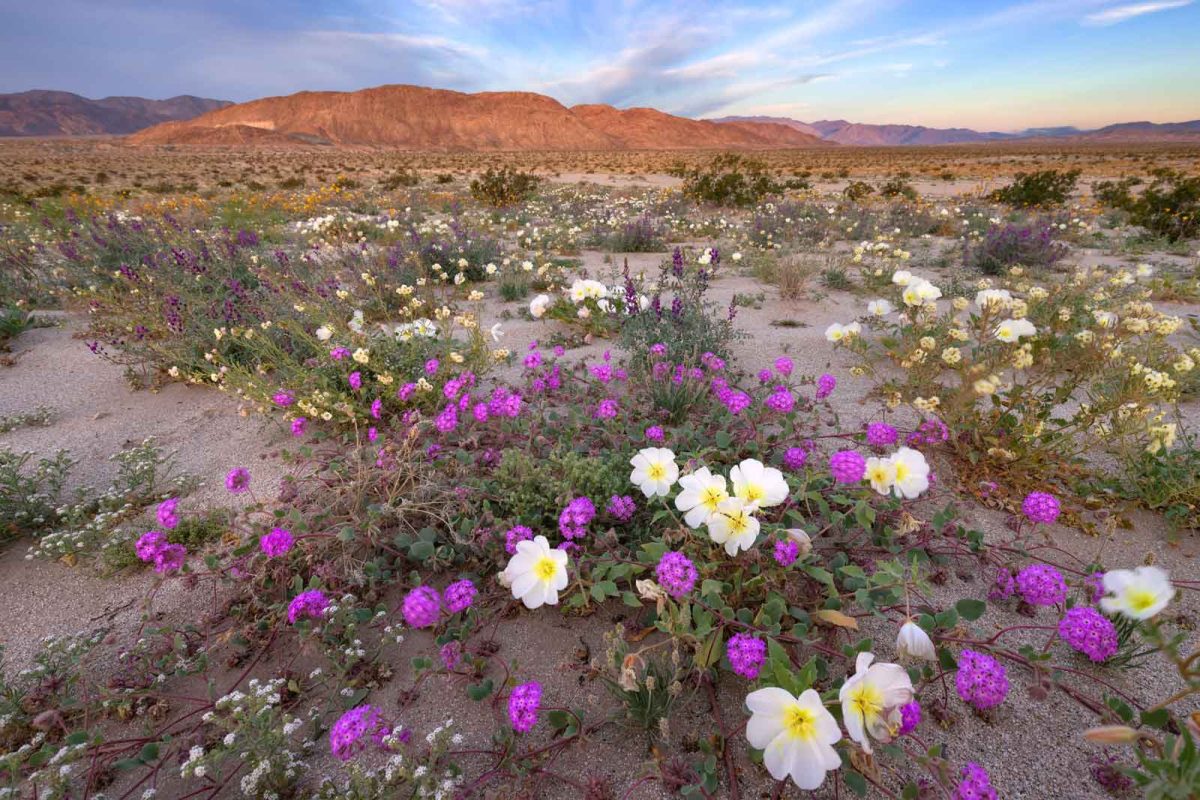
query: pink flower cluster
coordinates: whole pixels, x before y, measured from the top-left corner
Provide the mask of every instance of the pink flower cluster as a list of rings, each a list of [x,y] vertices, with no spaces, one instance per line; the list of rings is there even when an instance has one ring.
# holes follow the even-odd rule
[[[187,551],[183,545],[170,543],[165,535],[158,531],[150,531],[143,534],[135,544],[135,551],[139,559],[148,563],[153,563],[155,571],[161,574],[166,574],[177,571],[182,568],[186,559]]]

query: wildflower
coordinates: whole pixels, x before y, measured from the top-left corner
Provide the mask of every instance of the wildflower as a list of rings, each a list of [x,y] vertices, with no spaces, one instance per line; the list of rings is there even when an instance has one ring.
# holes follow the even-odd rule
[[[1016,584],[1024,600],[1031,605],[1053,606],[1063,602],[1067,593],[1066,583],[1060,572],[1048,564],[1032,564],[1019,571],[1016,577]]]
[[[779,413],[790,413],[795,407],[796,399],[794,395],[785,387],[780,386],[768,396],[764,403],[768,408]]]
[[[731,556],[735,556],[739,550],[749,550],[753,545],[760,529],[759,521],[752,515],[753,508],[740,497],[730,497],[718,504],[717,511],[708,518],[707,525],[710,539],[715,543],[724,545],[726,553]]]
[[[868,754],[872,752],[870,741],[872,738],[884,743],[893,739],[900,726],[900,707],[913,700],[913,686],[907,673],[900,665],[889,663],[874,663],[874,654],[860,651],[856,660],[856,672],[844,683],[839,692],[844,724],[851,739],[858,742]]]
[[[538,715],[542,694],[542,687],[538,682],[534,681],[515,686],[508,699],[508,716],[513,730],[518,733],[527,733],[535,727],[538,721]]]
[[[406,623],[413,628],[423,628],[432,626],[437,623],[440,616],[441,600],[436,590],[431,587],[423,585],[415,588],[408,593],[403,600],[402,611]]]
[[[185,563],[187,552],[185,546],[178,544],[165,544],[156,551],[153,558],[155,572],[164,574],[180,570]]]
[[[861,482],[866,468],[866,462],[860,454],[853,450],[841,450],[832,454],[829,463],[831,472],[837,482],[849,484]]]
[[[1092,603],[1098,603],[1101,598],[1105,594],[1103,580],[1104,573],[1099,571],[1095,571],[1084,577],[1084,584],[1089,593],[1089,601]]]
[[[874,490],[881,495],[886,495],[891,492],[895,481],[896,471],[891,459],[872,457],[866,460],[865,476]]]
[[[285,407],[292,405],[295,401],[295,395],[291,392],[286,390],[282,390],[275,393],[272,397],[273,402],[278,406]]]
[[[891,303],[885,299],[877,299],[868,302],[868,311],[872,316],[881,317],[887,316],[893,311],[893,307]]]
[[[606,513],[622,522],[627,522],[632,519],[636,511],[636,504],[632,496],[627,495],[623,496],[617,495],[612,495],[606,507]]]
[[[348,383],[352,390],[357,391],[361,389],[362,383],[362,377],[360,371],[354,371],[349,374],[348,379]]]
[[[748,680],[755,680],[766,660],[767,650],[767,644],[764,640],[745,633],[737,633],[729,638],[726,649],[726,655],[734,673]]]
[[[462,579],[447,586],[443,593],[443,599],[447,610],[451,613],[461,613],[471,606],[477,593],[477,589],[472,581],[468,579]]]
[[[992,656],[964,648],[959,657],[955,685],[961,699],[981,711],[992,708],[1002,703],[1008,693],[1009,685],[1004,667]]]
[[[147,562],[153,561],[158,552],[169,543],[165,535],[158,531],[148,531],[140,536],[135,545],[135,552],[140,560]]]
[[[645,435],[648,440],[658,443],[664,441],[665,436],[662,427],[658,426],[651,426],[645,429]]]
[[[592,415],[594,419],[610,420],[617,416],[619,409],[618,403],[615,399],[607,398],[599,401]]]
[[[316,329],[315,334],[317,339],[322,342],[327,341],[332,337],[332,330],[327,326],[321,326]]]
[[[307,423],[307,419],[303,417],[295,418],[291,423],[291,432],[294,437],[302,437],[305,433]]]
[[[665,448],[644,448],[629,461],[633,467],[630,480],[641,489],[647,498],[667,495],[680,475],[673,451]]]
[[[237,494],[243,493],[248,490],[251,478],[249,470],[244,467],[238,467],[231,470],[227,475],[225,479],[225,486],[230,493]]]
[[[179,500],[176,498],[171,498],[161,503],[158,507],[156,513],[157,520],[160,526],[166,529],[173,529],[177,526],[179,521],[176,511]]]
[[[824,333],[826,340],[835,344],[855,336],[860,332],[860,328],[857,323],[851,323],[844,325],[837,323],[832,323],[826,329]]]
[[[803,447],[790,447],[785,452],[783,458],[783,463],[786,468],[792,471],[798,471],[803,468],[807,460],[808,453]]]
[[[531,541],[521,541],[516,544],[516,553],[509,561],[503,574],[515,598],[520,599],[528,609],[536,609],[545,604],[556,605],[558,601],[558,593],[568,585],[567,566],[568,555],[564,550],[552,549],[544,536],[538,535]]]
[[[559,523],[560,532],[565,539],[572,540],[585,536],[587,532],[587,526],[596,515],[596,508],[590,499],[586,497],[577,497],[570,501],[560,514]]]
[[[265,555],[270,558],[285,554],[292,548],[294,541],[292,534],[286,529],[276,527],[260,538],[260,548]]]
[[[790,776],[798,788],[809,791],[817,789],[824,781],[827,772],[838,769],[841,765],[841,758],[833,746],[843,737],[836,721],[823,705],[819,694],[813,689],[807,689],[797,697],[779,687],[768,687],[749,693],[745,702],[752,715],[746,726],[746,737],[751,746],[763,750],[763,764],[774,779],[782,780]]]
[[[930,468],[924,456],[920,452],[907,447],[901,447],[890,459],[894,473],[893,493],[897,497],[914,499],[929,488],[930,482]]]
[[[345,712],[330,729],[330,745],[333,755],[343,761],[347,761],[366,745],[366,741],[373,741],[381,746],[384,738],[391,729],[383,720],[378,708],[368,705],[362,705]]]
[[[748,510],[752,511],[761,508],[773,507],[785,501],[789,493],[787,482],[779,470],[765,465],[756,459],[745,459],[730,471],[730,480],[735,496],[745,501]]]
[[[460,665],[462,658],[462,647],[460,642],[454,640],[443,645],[439,650],[439,656],[444,668],[448,671],[453,671]]]
[[[675,551],[665,551],[656,567],[656,577],[659,584],[673,597],[677,599],[684,597],[691,592],[698,577],[698,572],[693,562],[682,553]]]
[[[817,389],[815,396],[818,400],[827,398],[833,392],[836,387],[837,383],[836,377],[827,373],[823,373],[819,378],[817,384]]]
[[[800,554],[800,546],[797,541],[789,537],[784,539],[776,540],[773,553],[773,558],[780,566],[787,567],[794,563],[798,558]]]
[[[320,589],[311,589],[296,595],[289,604],[287,614],[288,622],[294,624],[302,618],[320,619],[329,605],[328,597]]]
[[[914,280],[914,276],[909,271],[903,270],[898,270],[893,273],[892,279],[892,283],[901,287],[906,287]]]
[[[883,447],[895,444],[898,438],[898,433],[895,428],[883,422],[872,422],[867,427],[866,436],[868,444],[874,447]]]
[[[1068,610],[1059,623],[1058,630],[1060,638],[1077,651],[1086,655],[1094,662],[1102,662],[1115,655],[1118,649],[1118,634],[1113,623],[1093,608],[1084,606],[1079,606]]]
[[[922,717],[920,705],[915,699],[900,708],[901,720],[899,730],[896,732],[898,737],[907,735],[917,728],[921,721]]]
[[[1009,291],[1001,289],[983,289],[976,294],[975,303],[980,310],[993,310],[1007,307],[1012,300],[1012,297]]]
[[[506,552],[510,555],[516,554],[516,545],[522,541],[528,541],[533,539],[533,534],[531,529],[521,524],[509,529],[505,534],[506,541],[505,546]]]
[[[1143,620],[1150,619],[1164,609],[1173,597],[1175,592],[1166,572],[1154,566],[1141,566],[1133,570],[1110,570],[1104,574],[1103,583],[1106,596],[1100,600],[1101,609],[1109,613],[1119,613],[1133,620]]]
[[[901,626],[896,641],[896,649],[899,656],[933,661],[937,658],[934,644],[928,634],[918,625],[910,619]]]
[[[1032,523],[1053,524],[1060,515],[1061,509],[1059,502],[1054,495],[1043,492],[1032,492],[1026,496],[1022,504],[1022,510],[1024,514]]]
[[[774,365],[775,370],[781,375],[785,377],[789,376],[792,372],[794,368],[793,360],[785,356],[781,356],[775,360]]]
[[[998,794],[990,783],[990,779],[985,769],[977,763],[970,762],[961,771],[962,781],[956,786],[954,800],[997,800]]]
[[[1002,342],[1011,343],[1017,342],[1022,336],[1034,336],[1037,331],[1035,326],[1026,319],[1006,319],[999,323],[995,330],[996,338]]]

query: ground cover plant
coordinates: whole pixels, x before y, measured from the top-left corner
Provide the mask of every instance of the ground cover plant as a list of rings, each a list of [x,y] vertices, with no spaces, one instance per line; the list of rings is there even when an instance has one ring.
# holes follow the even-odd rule
[[[1125,234],[1063,193],[1056,212],[1005,196],[926,197],[895,163],[868,175],[882,191],[818,191],[735,157],[694,159],[679,190],[526,182],[521,160],[477,179],[454,154],[378,165],[398,180],[336,177],[251,193],[231,187],[210,196],[20,198],[3,206],[4,267],[79,325],[79,341],[145,391],[204,386],[266,426],[287,476],[270,486],[262,459],[227,463],[203,497],[153,441],[121,452],[112,489],[70,489],[71,454],[0,450],[0,541],[45,565],[147,582],[132,627],[98,619],[77,635],[52,636],[17,669],[0,664],[0,791],[13,798],[752,797],[995,798],[1055,788],[1006,760],[991,741],[1024,731],[1038,702],[1072,719],[1060,751],[1091,758],[1077,796],[1192,797],[1200,783],[1195,576],[1106,541],[1139,513],[1170,521],[1169,535],[1190,546],[1200,494],[1190,422],[1200,350],[1185,321],[1192,307],[1158,302],[1163,270],[1114,255]],[[5,415],[5,436],[42,436],[59,418],[43,410]],[[792,320],[771,344],[752,315]]]

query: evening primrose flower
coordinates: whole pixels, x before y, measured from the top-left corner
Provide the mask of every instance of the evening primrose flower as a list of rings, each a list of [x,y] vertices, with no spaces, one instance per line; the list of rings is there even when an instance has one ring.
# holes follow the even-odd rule
[[[322,325],[316,329],[315,334],[318,340],[323,342],[329,340],[332,336],[332,330],[327,326]]]
[[[1034,324],[1025,319],[1006,319],[999,323],[995,330],[996,338],[1003,342],[1010,343],[1016,342],[1023,336],[1032,336],[1036,334],[1037,330]]]
[[[839,692],[844,724],[851,739],[858,742],[866,753],[872,753],[870,738],[885,743],[895,737],[901,722],[900,708],[913,700],[914,693],[911,680],[902,666],[890,663],[873,664],[874,654],[862,651],[857,657],[855,674],[844,683]]]
[[[555,606],[558,602],[558,593],[568,585],[567,565],[568,555],[565,550],[551,548],[545,536],[538,535],[531,540],[520,541],[516,545],[516,552],[509,561],[502,575],[502,579],[510,588],[514,597],[521,600],[527,609],[535,609],[547,604]]]
[[[888,459],[892,466],[894,476],[892,489],[896,497],[903,497],[909,499],[914,499],[929,488],[929,480],[930,468],[923,454],[913,449],[906,447],[902,447]]]
[[[934,645],[928,634],[918,625],[910,619],[905,621],[899,630],[896,642],[896,651],[901,658],[905,657],[935,661],[937,657]]]
[[[726,499],[719,504],[716,512],[708,518],[707,525],[710,538],[715,543],[723,545],[728,555],[735,556],[739,550],[749,550],[753,545],[760,529],[760,523],[753,515],[753,509],[741,498],[735,496]]]
[[[707,467],[702,467],[694,472],[679,478],[679,484],[682,490],[675,500],[676,508],[685,514],[685,521],[691,528],[698,528],[717,512],[719,505],[729,497],[726,487],[725,476],[712,474]]]
[[[911,272],[904,270],[897,270],[892,277],[892,283],[898,286],[906,287],[915,279]]]
[[[1009,291],[1002,289],[984,289],[976,293],[975,303],[979,309],[983,310],[1003,308],[1011,302],[1012,297]]]
[[[550,304],[550,297],[545,294],[538,294],[531,302],[529,308],[530,315],[536,319],[541,318],[546,312]]]
[[[867,459],[865,476],[875,491],[881,495],[886,495],[891,492],[895,479],[895,467],[890,459],[872,457]]]
[[[749,693],[745,704],[752,714],[746,728],[746,737],[752,747],[763,750],[763,763],[773,778],[780,781],[790,776],[799,789],[810,791],[817,789],[824,781],[826,773],[840,767],[842,761],[833,746],[843,737],[832,715],[824,708],[819,694],[813,689],[807,689],[798,697],[778,687],[768,687]]]
[[[658,496],[666,496],[679,477],[679,470],[672,450],[665,448],[643,448],[630,461],[633,468],[630,480],[641,489],[647,498]]]
[[[853,322],[846,325],[842,325],[838,323],[833,323],[827,327],[824,335],[828,342],[835,343],[857,336],[861,331],[861,327],[857,322]]]
[[[868,302],[868,312],[872,315],[878,317],[886,316],[892,312],[893,308],[892,304],[887,299],[877,299]]]
[[[1167,573],[1155,566],[1141,566],[1133,570],[1110,570],[1104,573],[1103,586],[1107,595],[1100,600],[1100,607],[1107,613],[1119,613],[1128,618],[1139,621],[1152,618],[1165,608],[1175,594]]]
[[[730,480],[735,495],[743,500],[751,511],[761,508],[776,506],[785,501],[789,493],[788,485],[781,471],[772,467],[767,467],[758,459],[745,459],[730,471]]]

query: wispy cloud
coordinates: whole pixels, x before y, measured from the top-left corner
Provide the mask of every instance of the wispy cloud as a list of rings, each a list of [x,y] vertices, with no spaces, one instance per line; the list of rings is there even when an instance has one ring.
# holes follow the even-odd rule
[[[1082,20],[1085,25],[1096,26],[1105,26],[1117,24],[1138,17],[1154,13],[1181,8],[1190,5],[1193,0],[1164,0],[1157,2],[1146,2],[1123,5],[1088,14]]]

